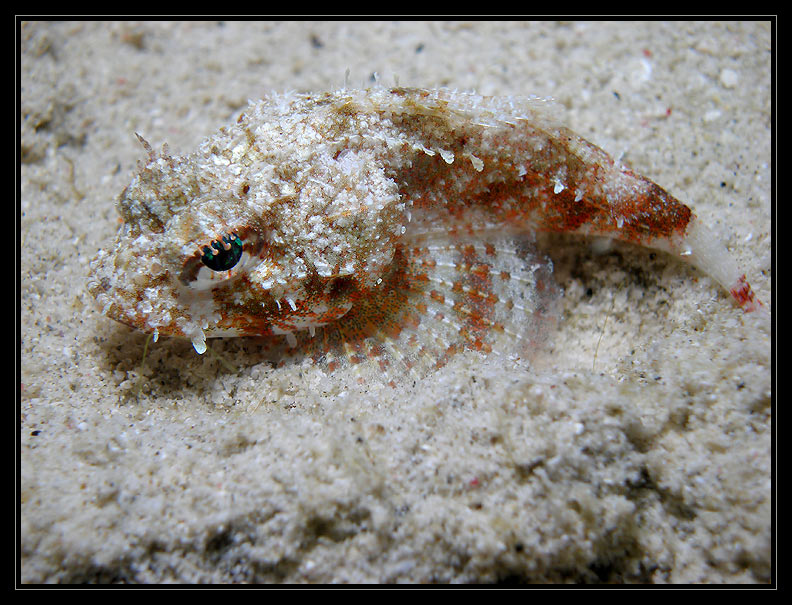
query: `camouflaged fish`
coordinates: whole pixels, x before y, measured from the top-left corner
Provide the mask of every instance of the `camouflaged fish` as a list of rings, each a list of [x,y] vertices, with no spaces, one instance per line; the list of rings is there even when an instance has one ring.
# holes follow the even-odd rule
[[[314,94],[277,94],[251,104],[237,121],[204,141],[194,153],[182,157],[156,152],[141,138],[149,156],[117,203],[123,222],[114,245],[93,259],[88,287],[105,315],[144,332],[190,339],[197,353],[206,351],[206,337],[267,336],[332,368],[342,364],[372,362],[382,367],[440,367],[457,352],[467,349],[508,354],[528,350],[541,335],[541,324],[553,314],[559,292],[553,282],[551,264],[530,245],[530,236],[538,230],[607,237],[665,251],[697,267],[718,282],[746,312],[763,307],[728,253],[687,207],[651,181],[618,164],[602,150],[559,124],[544,99],[487,96],[441,90],[379,88]]]

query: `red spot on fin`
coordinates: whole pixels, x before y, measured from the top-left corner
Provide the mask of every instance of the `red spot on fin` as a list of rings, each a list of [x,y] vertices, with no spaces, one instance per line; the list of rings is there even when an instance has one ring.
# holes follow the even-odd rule
[[[732,296],[737,303],[746,313],[755,311],[765,307],[756,296],[746,278],[745,273],[738,278],[735,285],[729,291]]]

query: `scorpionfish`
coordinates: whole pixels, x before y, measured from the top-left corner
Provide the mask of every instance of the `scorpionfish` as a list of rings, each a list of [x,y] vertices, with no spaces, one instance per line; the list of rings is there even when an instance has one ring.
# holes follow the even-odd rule
[[[552,264],[536,252],[530,238],[537,230],[606,237],[664,251],[694,265],[721,285],[746,312],[763,307],[727,251],[687,207],[649,179],[634,173],[557,121],[546,100],[407,88],[378,88],[324,93],[274,95],[249,105],[237,121],[204,141],[194,153],[179,157],[156,152],[138,135],[149,155],[117,202],[123,222],[112,250],[101,251],[92,262],[88,288],[105,315],[144,332],[190,339],[197,353],[206,351],[206,337],[264,336],[279,342],[282,350],[307,356],[331,369],[341,365],[373,362],[373,368],[438,368],[464,349],[520,355],[542,338],[542,321],[552,317],[559,292],[552,279]]]

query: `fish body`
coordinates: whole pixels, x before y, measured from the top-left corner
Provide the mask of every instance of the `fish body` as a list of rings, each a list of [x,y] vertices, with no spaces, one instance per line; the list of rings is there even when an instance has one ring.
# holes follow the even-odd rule
[[[669,252],[713,277],[746,312],[764,308],[727,252],[689,208],[650,180],[632,172],[558,122],[548,102],[538,98],[490,97],[442,90],[379,88],[312,94],[273,95],[250,105],[235,123],[206,139],[193,154],[179,156],[155,152],[142,140],[149,156],[117,202],[123,222],[114,245],[93,259],[88,287],[105,315],[145,332],[188,338],[201,354],[207,337],[268,335],[332,367],[369,360],[383,367],[438,367],[462,349],[524,351],[541,338],[541,325],[553,316],[559,292],[552,280],[552,266],[530,243],[532,233],[546,231],[601,236]]]

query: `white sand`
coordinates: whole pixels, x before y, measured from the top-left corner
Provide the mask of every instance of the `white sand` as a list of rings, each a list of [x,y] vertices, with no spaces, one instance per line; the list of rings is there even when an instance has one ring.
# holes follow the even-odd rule
[[[149,349],[142,380],[137,373],[146,338],[99,315],[84,288],[88,259],[113,238],[119,221],[113,203],[144,154],[133,133],[181,154],[240,113],[247,100],[272,89],[325,90],[340,86],[348,68],[352,85],[367,83],[376,71],[386,84],[472,88],[486,94],[554,95],[565,107],[568,125],[690,204],[730,248],[764,303],[771,303],[770,144],[770,26],[766,23],[571,23],[368,24],[338,23],[26,24],[22,26],[21,336],[21,576],[23,582],[599,582],[769,582],[771,560],[770,325],[758,315],[743,315],[711,281],[671,258],[621,245],[602,253],[581,239],[541,238],[565,293],[553,343],[528,367],[463,356],[430,379],[393,389],[373,381],[361,386],[349,372],[326,376],[311,364],[275,369],[261,358],[255,339],[220,339],[200,358],[187,342],[163,338]]]

